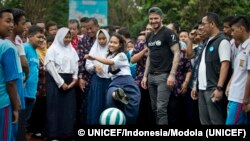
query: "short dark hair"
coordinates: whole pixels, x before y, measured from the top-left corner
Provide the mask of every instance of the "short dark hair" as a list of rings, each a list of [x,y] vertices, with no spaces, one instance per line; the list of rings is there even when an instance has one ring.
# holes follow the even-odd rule
[[[172,29],[176,31],[176,33],[179,33],[180,29],[179,24],[176,22],[171,22],[168,24],[172,24],[174,29]]]
[[[8,8],[9,9],[0,9],[0,17],[2,17],[2,14],[5,13],[12,13],[12,9]]]
[[[28,33],[30,35],[34,35],[38,33],[43,33],[44,35],[44,30],[40,27],[36,25],[33,25],[29,28]]]
[[[125,27],[123,27],[119,29],[118,32],[121,36],[122,35],[126,38],[130,38],[131,36],[127,28]]]
[[[28,19],[26,19],[26,23],[28,22],[32,23],[30,24],[33,25],[32,21]]]
[[[89,18],[87,17],[82,17],[80,20],[81,24],[82,22],[86,23],[87,22]]]
[[[48,35],[47,38],[47,42],[53,42],[55,37],[50,35]]]
[[[20,19],[22,16],[26,16],[25,12],[23,10],[16,8],[12,8],[12,12],[14,19],[14,24],[19,24],[17,23],[21,20]]]
[[[207,12],[205,16],[207,16],[208,23],[209,22],[214,22],[217,28],[220,28],[220,19],[218,14],[212,12],[208,12],[208,14]]]
[[[230,26],[230,23],[234,20],[235,16],[229,16],[225,18],[224,17],[223,23],[229,23]]]
[[[107,29],[109,31],[109,35],[110,35],[115,32],[115,27],[113,25],[110,25],[106,26],[102,26],[101,29]]]
[[[137,37],[140,36],[146,36],[145,32],[140,32],[137,36]]]
[[[57,23],[53,21],[49,21],[48,23],[47,21],[46,27],[46,31],[48,31],[51,26],[57,26]]]
[[[162,10],[158,7],[152,7],[148,10],[148,14],[154,13],[159,15],[162,16],[163,14]]]
[[[100,25],[98,23],[98,21],[96,18],[92,17],[89,17],[91,18],[88,18],[87,22],[94,21],[92,22],[96,25]]]
[[[179,33],[184,32],[190,33],[189,32],[189,31],[185,29],[181,29],[179,32]]]
[[[250,23],[247,17],[245,16],[237,16],[239,17],[235,17],[234,20],[231,21],[230,26],[234,25],[238,25],[239,27],[239,25],[244,27],[248,33],[250,30]]]
[[[71,19],[67,22],[70,24],[72,24],[76,23],[77,24],[77,28],[79,28],[79,23],[77,19]]]

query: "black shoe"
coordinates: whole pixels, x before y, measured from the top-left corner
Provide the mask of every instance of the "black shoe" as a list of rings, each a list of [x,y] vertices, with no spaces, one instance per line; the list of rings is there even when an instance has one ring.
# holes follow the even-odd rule
[[[124,104],[128,104],[129,97],[128,99],[128,97],[123,90],[124,89],[119,88],[115,90],[115,92],[114,99],[119,101],[123,103]]]

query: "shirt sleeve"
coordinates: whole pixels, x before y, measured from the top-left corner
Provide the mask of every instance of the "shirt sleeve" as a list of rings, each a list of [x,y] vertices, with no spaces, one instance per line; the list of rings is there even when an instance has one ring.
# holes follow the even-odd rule
[[[16,53],[14,49],[13,48],[9,48],[4,54],[3,52],[2,60],[3,68],[5,79],[6,82],[11,81],[17,79],[19,74],[18,67],[18,63],[16,57],[19,57],[15,55],[17,54]]]
[[[127,56],[126,57],[125,53],[121,53],[117,54],[114,58],[111,59],[114,61],[114,66],[117,70],[118,69],[125,66],[129,66],[129,64]]]
[[[25,56],[26,54],[24,48],[24,46],[22,45],[16,45],[16,46],[18,50],[18,55],[21,56]]]
[[[191,61],[186,58],[185,59],[186,65],[185,66],[186,72],[191,72],[192,70],[192,68]]]
[[[86,59],[84,59],[84,56],[89,53],[87,49],[87,44],[89,44],[89,41],[87,37],[82,38],[80,41],[79,39],[78,46],[79,52],[78,50],[79,56],[78,54],[79,58],[79,66],[78,71],[79,69],[78,77],[81,78],[86,79],[87,76],[85,75],[88,73],[85,67],[86,63]]]
[[[179,42],[179,39],[177,35],[175,34],[177,33],[175,33],[171,31],[170,31],[168,35],[167,33],[167,38],[168,44],[170,47]]]
[[[77,77],[82,78],[83,77],[84,69],[85,71],[84,60],[84,54],[85,56],[84,51],[83,42],[84,38],[83,37],[80,41],[79,39],[78,45],[78,49],[79,49],[78,53],[79,59],[79,66],[78,71],[79,69],[78,73],[80,74],[78,74],[79,76]]]
[[[93,61],[89,60],[87,60],[85,66],[86,69],[89,73],[93,73],[94,69],[94,66]]]
[[[53,78],[55,81],[59,89],[64,83],[64,81],[61,77],[57,72],[54,64],[51,60],[50,62],[47,63],[45,67],[46,67],[46,69]]]
[[[73,79],[78,79],[78,73],[79,69],[78,66],[79,68],[78,63],[77,61],[75,67],[75,72],[73,74]]]
[[[231,53],[231,47],[230,42],[226,40],[222,40],[219,46],[219,52],[220,62],[225,61],[230,61]]]
[[[76,50],[72,48],[72,52],[73,51],[75,55],[74,54],[75,60],[75,65],[72,66],[76,67],[73,69],[75,70],[73,74],[73,79],[78,79],[79,65],[79,57],[76,51],[74,51]]]

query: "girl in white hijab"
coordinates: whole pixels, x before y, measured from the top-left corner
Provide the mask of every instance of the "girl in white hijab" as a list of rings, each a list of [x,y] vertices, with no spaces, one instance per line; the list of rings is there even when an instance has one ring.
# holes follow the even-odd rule
[[[104,29],[100,29],[97,33],[96,38],[96,40],[93,45],[90,51],[89,55],[93,56],[106,57],[107,57],[108,51],[108,44],[110,37],[109,33]],[[87,60],[85,65],[86,69],[89,73],[93,73],[95,72],[99,77],[104,78],[110,78],[110,76],[108,74],[108,65],[103,64],[95,60]]]
[[[64,28],[59,29],[55,37],[54,41],[48,50],[46,54],[45,61],[45,68],[48,73],[46,75],[47,104],[47,117],[48,121],[47,125],[48,137],[52,139],[70,139],[73,135],[73,128],[75,120],[76,107],[75,103],[76,103],[75,93],[73,87],[76,83],[78,71],[78,62],[79,58],[75,50],[70,43],[72,38],[68,28],[62,27]]]
[[[93,73],[93,77],[92,77],[90,89],[87,98],[88,96],[87,109],[87,124],[99,124],[99,118],[102,112],[105,108],[106,94],[109,85],[111,81],[110,76],[108,73],[108,65],[106,65],[95,60],[87,60],[85,66],[87,71],[91,73]],[[97,32],[96,39],[96,40],[91,49],[89,54],[92,56],[101,57],[102,57],[106,58],[108,53],[108,44],[110,36],[109,35],[107,31],[103,29],[101,29]]]

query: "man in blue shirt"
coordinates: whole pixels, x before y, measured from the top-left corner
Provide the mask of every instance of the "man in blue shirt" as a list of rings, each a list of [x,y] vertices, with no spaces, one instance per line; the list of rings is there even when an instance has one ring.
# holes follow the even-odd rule
[[[28,34],[29,42],[24,44],[24,48],[27,60],[29,65],[30,71],[30,75],[26,82],[25,87],[25,104],[26,109],[25,110],[26,116],[26,120],[28,120],[29,119],[31,115],[32,109],[35,103],[37,88],[38,83],[39,65],[39,58],[35,48],[37,48],[42,45],[45,36],[42,28],[37,26],[31,26],[28,32]]]
[[[13,44],[9,41],[8,40],[4,40],[4,38],[9,36],[13,29],[13,16],[10,9],[6,9],[4,10],[0,10],[0,102],[1,100],[0,107],[0,138],[5,141],[10,141],[12,137],[11,138],[12,127],[11,123],[16,123],[18,120],[18,114],[20,107],[20,101],[17,93],[16,80],[18,80],[20,76],[19,73],[21,70],[20,58],[18,56],[17,51]]]

